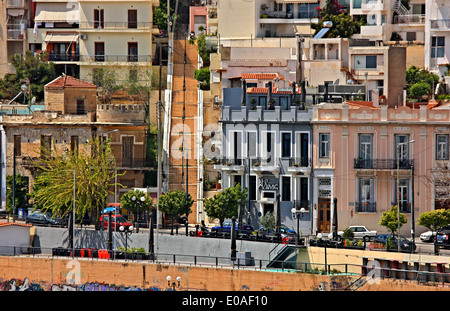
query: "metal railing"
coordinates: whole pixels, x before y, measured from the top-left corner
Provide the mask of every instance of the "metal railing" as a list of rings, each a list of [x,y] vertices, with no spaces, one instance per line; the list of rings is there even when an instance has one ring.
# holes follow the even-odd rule
[[[376,206],[376,202],[355,202],[355,211],[359,213],[376,213],[377,211]]]
[[[119,30],[130,29],[145,30],[152,29],[153,27],[153,23],[151,22],[130,22],[126,21],[122,22],[114,21],[116,22],[104,22],[92,21],[89,21],[85,22],[80,22],[79,24],[79,28],[82,29],[89,29],[108,30],[115,29]]]
[[[402,160],[398,161],[398,166],[397,164],[397,160],[393,159],[361,159],[355,158],[354,161],[354,169],[398,169],[411,169],[411,168],[413,164],[413,160],[405,159],[407,160]]]
[[[152,62],[152,56],[150,55],[124,55],[99,54],[95,55],[80,55],[80,61],[85,62]]]
[[[307,167],[311,166],[311,159],[310,159],[306,157],[291,157],[293,158],[289,158],[289,167]]]
[[[394,24],[424,24],[425,22],[425,15],[423,14],[414,14],[410,15],[398,15],[394,16]]]
[[[119,167],[131,168],[148,167],[154,167],[155,163],[155,160],[150,158],[115,158],[116,164]]]
[[[446,29],[450,28],[450,19],[442,19],[440,20],[431,20],[431,28],[434,29]]]

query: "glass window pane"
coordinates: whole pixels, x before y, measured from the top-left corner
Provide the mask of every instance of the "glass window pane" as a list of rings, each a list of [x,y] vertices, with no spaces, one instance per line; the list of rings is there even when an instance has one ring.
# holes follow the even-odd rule
[[[366,56],[366,68],[372,68],[376,69],[377,65],[377,56],[373,55],[369,56]]]

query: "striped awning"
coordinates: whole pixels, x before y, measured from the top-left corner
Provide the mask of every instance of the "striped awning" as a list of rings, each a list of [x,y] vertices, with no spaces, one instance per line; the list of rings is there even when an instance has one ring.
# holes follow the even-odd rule
[[[48,33],[45,38],[44,41],[47,42],[61,42],[59,43],[72,42],[77,41],[79,36],[78,34],[66,34],[52,33]]]
[[[37,3],[36,9],[35,22],[38,23],[62,22],[71,23],[79,23],[79,9],[76,5],[70,6],[66,3]]]

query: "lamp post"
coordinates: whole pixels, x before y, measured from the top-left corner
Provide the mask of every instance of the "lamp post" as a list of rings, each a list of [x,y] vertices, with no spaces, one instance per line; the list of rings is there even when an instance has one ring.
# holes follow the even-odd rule
[[[302,207],[301,209],[292,208],[291,211],[293,218],[297,220],[297,236],[296,247],[298,242],[300,239],[300,235],[299,237],[300,232],[299,227],[299,220],[303,218],[306,210]]]
[[[145,196],[142,196],[140,199],[140,203],[137,199],[136,196],[133,195],[131,198],[131,199],[134,203],[136,206],[137,211],[136,216],[136,233],[139,233],[139,223],[140,215],[140,211],[139,208],[141,203],[142,205],[145,201]]]
[[[168,286],[172,288],[173,291],[175,291],[177,287],[178,289],[180,286],[181,278],[179,275],[176,279],[177,282],[171,282],[171,276],[167,276],[166,279],[168,283]]]

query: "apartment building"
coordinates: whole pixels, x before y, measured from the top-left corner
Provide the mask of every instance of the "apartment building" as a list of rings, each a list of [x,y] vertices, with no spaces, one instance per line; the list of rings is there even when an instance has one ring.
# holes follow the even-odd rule
[[[275,74],[248,74],[242,73],[243,88],[223,88],[224,93],[221,119],[222,131],[222,138],[218,145],[221,151],[215,161],[215,167],[221,174],[222,188],[233,186],[238,183],[249,190],[248,200],[244,203],[245,211],[244,222],[258,227],[260,218],[270,211],[280,218],[282,224],[292,228],[297,226],[291,210],[304,208],[305,212],[299,222],[299,228],[304,235],[311,232],[312,173],[311,169],[312,143],[312,133],[309,123],[311,116],[311,110],[305,110],[303,106],[298,104],[300,89],[292,85],[289,89],[283,87],[282,81],[274,81]],[[253,84],[255,80],[259,80],[263,86]]]
[[[119,175],[125,172],[123,176],[118,176],[118,182],[126,187],[118,190],[118,198],[125,192],[134,187],[142,188],[144,184],[144,172],[153,166],[153,159],[149,159],[146,155],[147,136],[145,131],[148,125],[143,103],[132,103],[114,102],[110,104],[102,104],[97,102],[97,85],[64,75],[59,77],[45,86],[45,97],[44,110],[20,114],[7,113],[3,115],[0,124],[2,128],[2,162],[5,163],[2,179],[7,175],[12,175],[15,161],[16,173],[25,177],[28,181],[30,192],[37,172],[32,160],[40,155],[41,147],[48,146],[62,153],[76,148],[80,150],[84,149],[86,142],[94,137],[103,137],[110,140]],[[114,203],[114,195],[110,195],[109,200]]]
[[[323,85],[325,81],[330,84],[343,86],[364,85],[366,89],[365,93],[360,95],[367,100],[386,103],[393,106],[403,104],[403,88],[406,82],[405,74],[406,58],[406,48],[399,46],[374,46],[368,41],[343,38],[326,38],[322,39],[306,38],[299,38],[299,69],[301,79],[307,82],[309,86],[316,86]]]
[[[0,2],[0,20],[3,26],[0,30],[0,45],[2,50],[0,54],[0,79],[7,73],[13,73],[14,69],[11,65],[9,61],[10,56],[17,54],[23,54],[27,48],[27,31],[28,16],[30,13],[30,0],[8,0]]]
[[[332,219],[333,198],[337,198],[337,204],[339,227],[342,230],[351,225],[365,225],[372,230],[387,231],[378,224],[383,212],[389,210],[392,205],[399,205],[401,213],[406,215],[408,222],[401,229],[401,234],[409,237],[411,233],[411,221],[417,222],[418,214],[445,206],[440,199],[445,181],[435,178],[436,174],[443,174],[442,168],[448,166],[448,141],[450,128],[447,126],[450,115],[449,105],[423,105],[414,108],[406,106],[390,107],[386,105],[374,106],[372,102],[348,102],[343,104],[333,104],[325,103],[314,107],[312,120],[313,132],[314,207],[313,228],[315,232],[329,232]],[[416,236],[426,229],[416,228]]]

